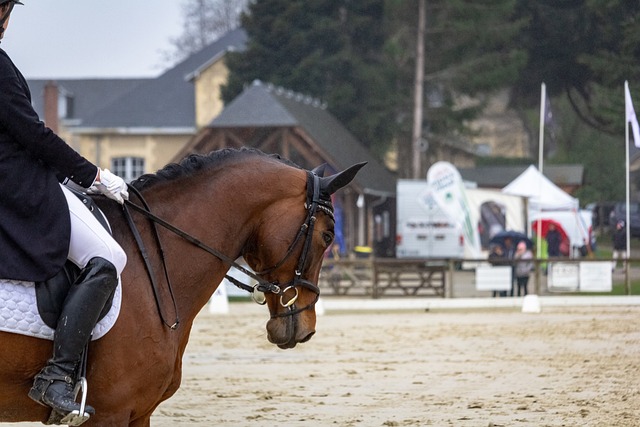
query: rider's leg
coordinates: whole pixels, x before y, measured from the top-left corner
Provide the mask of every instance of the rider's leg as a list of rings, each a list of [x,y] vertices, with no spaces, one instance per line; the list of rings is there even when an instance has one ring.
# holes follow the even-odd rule
[[[92,331],[105,304],[117,284],[116,270],[111,263],[100,257],[96,257],[89,262],[73,285],[65,302],[54,336],[53,356],[35,378],[34,383],[29,395],[33,399],[48,406],[64,414],[80,409],[80,404],[75,402],[74,390],[75,384],[75,374],[80,362],[83,350],[90,338]],[[95,412],[92,407],[88,406],[84,410],[90,414]]]
[[[71,234],[68,259],[82,269],[93,257],[100,257],[105,259],[112,263],[116,267],[118,277],[124,268],[127,260],[125,253],[118,243],[114,240],[110,233],[102,226],[77,196],[72,193],[63,186],[61,186],[66,197],[70,212],[71,222]]]
[[[103,228],[78,198],[64,189],[70,209],[71,223],[71,239],[69,259],[82,269],[81,274],[73,285],[65,302],[54,336],[53,356],[48,363],[36,377],[29,396],[38,402],[51,407],[61,413],[67,413],[79,409],[80,405],[75,402],[74,390],[75,372],[80,362],[83,349],[89,341],[91,333],[106,302],[117,285],[117,280],[126,262],[126,256],[123,250]],[[85,410],[91,414],[95,411],[88,405]]]

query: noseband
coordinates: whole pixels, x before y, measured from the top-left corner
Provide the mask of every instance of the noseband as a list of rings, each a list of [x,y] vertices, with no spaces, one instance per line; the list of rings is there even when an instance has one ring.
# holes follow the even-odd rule
[[[317,285],[306,279],[302,278],[308,259],[318,210],[322,211],[333,219],[334,215],[333,208],[330,199],[321,199],[320,194],[320,178],[314,173],[307,170],[307,195],[304,207],[307,212],[306,218],[295,237],[282,258],[271,267],[261,271],[253,273],[234,262],[230,265],[259,282],[253,287],[247,285],[228,275],[224,277],[238,287],[252,293],[253,300],[260,304],[266,304],[266,299],[257,297],[255,292],[270,293],[280,296],[280,304],[288,310],[283,313],[272,314],[271,318],[291,316],[314,307],[319,298],[320,290]],[[282,266],[292,254],[296,246],[304,235],[304,244],[299,256],[293,279],[285,284],[263,280],[261,277],[276,270]],[[295,304],[298,297],[297,287],[303,287],[315,293],[315,298],[310,304],[298,309]],[[285,301],[285,294],[292,290],[295,294]]]
[[[271,318],[291,316],[314,307],[319,298],[320,290],[317,285],[306,279],[302,278],[307,262],[313,237],[313,233],[316,221],[316,214],[319,210],[334,219],[333,207],[329,199],[320,199],[320,181],[317,174],[307,171],[307,197],[304,205],[307,212],[306,218],[282,259],[270,268],[254,273],[258,276],[263,276],[281,267],[291,255],[301,238],[305,236],[303,247],[299,256],[293,279],[281,286],[277,283],[265,282],[270,286],[278,289],[263,288],[260,280],[252,290],[273,293],[280,296],[280,304],[288,310],[284,313],[272,314]],[[298,296],[297,287],[303,287],[315,293],[315,297],[312,303],[301,308],[294,306]],[[244,290],[246,285],[240,283],[235,279],[225,276],[228,280]],[[295,291],[294,296],[285,301],[285,294],[289,291]]]
[[[130,185],[128,190],[138,197],[143,206],[139,206],[129,201],[125,202],[124,208],[125,214],[141,252],[156,296],[156,302],[160,311],[155,280],[145,248],[128,209],[129,207],[146,216],[152,223],[160,225],[214,256],[239,271],[255,280],[258,284],[251,286],[246,284],[229,275],[224,277],[239,288],[251,293],[254,300],[261,305],[266,303],[264,296],[258,297],[258,293],[269,293],[280,296],[280,305],[288,310],[283,313],[272,314],[270,318],[292,316],[315,306],[321,292],[317,285],[306,279],[302,278],[307,262],[311,246],[318,209],[334,219],[333,207],[329,199],[320,198],[320,178],[314,173],[307,170],[307,197],[304,205],[307,212],[306,218],[282,259],[268,269],[255,273],[245,268],[234,260],[202,242],[198,239],[151,213],[149,207],[139,191]],[[296,246],[304,235],[304,242],[303,248],[299,256],[293,279],[282,285],[276,282],[270,282],[260,277],[279,269],[292,254]],[[315,299],[310,304],[298,309],[295,304],[298,297],[298,287],[303,287],[315,293]],[[176,303],[166,269],[164,254],[155,226],[153,226],[159,248],[171,297],[176,311]],[[162,322],[174,329],[179,322],[177,314],[175,322],[171,325],[165,321],[161,311]],[[285,294],[294,291],[294,296],[285,300]]]

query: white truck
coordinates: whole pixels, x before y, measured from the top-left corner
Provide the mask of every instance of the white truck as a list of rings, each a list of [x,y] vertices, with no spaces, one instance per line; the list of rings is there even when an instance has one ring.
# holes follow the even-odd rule
[[[397,188],[396,258],[462,258],[464,254],[464,238],[462,227],[448,216],[428,194],[423,196],[419,203],[417,199],[425,189],[426,181],[412,180],[399,180]]]
[[[470,188],[465,189],[465,212],[456,219],[442,209],[430,190],[426,180],[398,180],[396,206],[396,258],[444,258],[477,259],[487,254],[489,240],[498,232],[505,230],[513,230],[526,233],[527,229],[525,197],[506,195],[497,190]],[[479,251],[471,247],[471,242],[465,240],[464,226],[473,228],[477,231]],[[460,222],[460,217],[468,218],[466,222]]]

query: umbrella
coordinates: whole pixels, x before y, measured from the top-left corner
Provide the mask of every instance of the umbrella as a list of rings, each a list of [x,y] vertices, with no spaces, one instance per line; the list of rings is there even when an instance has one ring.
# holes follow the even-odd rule
[[[489,242],[489,244],[497,244],[505,248],[505,239],[512,239],[514,249],[520,241],[524,241],[526,244],[528,249],[530,249],[534,246],[532,240],[527,237],[524,233],[516,231],[509,230],[499,232],[493,236]]]
[[[537,236],[539,224],[541,223],[542,228],[541,231],[541,237],[546,238],[547,233],[549,229],[549,225],[553,224],[559,232],[562,237],[562,240],[568,240],[568,236],[560,223],[554,220],[550,219],[543,219],[545,218],[533,221],[532,226],[533,233]]]

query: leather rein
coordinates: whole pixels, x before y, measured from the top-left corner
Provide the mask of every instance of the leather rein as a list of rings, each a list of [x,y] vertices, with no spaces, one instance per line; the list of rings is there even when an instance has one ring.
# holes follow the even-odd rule
[[[318,175],[307,170],[307,196],[305,204],[307,215],[305,220],[281,260],[269,268],[259,272],[253,272],[239,264],[233,259],[204,243],[200,240],[166,221],[152,213],[141,193],[134,187],[129,185],[128,189],[140,200],[142,207],[128,200],[124,203],[124,213],[144,261],[147,272],[150,279],[159,313],[164,324],[174,330],[179,325],[179,319],[176,301],[167,269],[164,251],[158,233],[156,224],[163,227],[217,258],[256,281],[256,285],[250,286],[227,274],[225,278],[239,288],[251,293],[254,301],[262,305],[266,303],[266,298],[260,294],[271,293],[280,296],[280,304],[288,310],[282,313],[271,314],[271,318],[291,316],[314,307],[319,298],[320,292],[319,286],[301,277],[306,266],[312,240],[318,209],[334,219],[333,207],[331,201],[320,197],[320,181]],[[160,306],[158,287],[148,254],[130,212],[130,208],[142,214],[151,222],[156,243],[159,250],[168,288],[173,304],[176,317],[173,323],[167,322]],[[276,270],[286,262],[304,235],[304,244],[292,280],[284,284],[266,281],[261,276]],[[298,297],[297,286],[301,286],[315,293],[315,299],[310,304],[298,309],[295,304]],[[285,293],[294,292],[293,296],[285,300]]]

